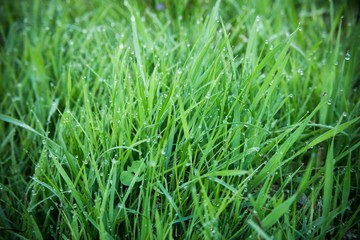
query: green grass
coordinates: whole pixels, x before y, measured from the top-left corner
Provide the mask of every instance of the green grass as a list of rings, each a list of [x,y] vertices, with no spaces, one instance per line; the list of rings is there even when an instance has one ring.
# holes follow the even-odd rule
[[[237,1],[233,0],[209,1],[74,1],[13,0],[0,2],[0,70],[0,238],[9,239],[299,239],[353,239],[360,236],[360,179],[359,84],[360,31],[356,3],[325,1]]]

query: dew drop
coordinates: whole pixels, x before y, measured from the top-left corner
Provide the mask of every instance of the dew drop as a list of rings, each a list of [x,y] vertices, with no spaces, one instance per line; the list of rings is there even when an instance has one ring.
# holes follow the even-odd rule
[[[351,56],[349,52],[350,51],[348,51],[345,56],[345,60],[348,61],[350,60]]]
[[[303,74],[303,70],[299,68],[297,72],[300,73],[298,74],[302,76]]]
[[[343,114],[343,117],[347,117],[347,112],[343,112],[342,116]]]
[[[327,102],[328,105],[331,105],[332,104],[332,100],[330,98]]]
[[[301,31],[302,31],[302,29],[301,22],[298,22],[298,30]]]

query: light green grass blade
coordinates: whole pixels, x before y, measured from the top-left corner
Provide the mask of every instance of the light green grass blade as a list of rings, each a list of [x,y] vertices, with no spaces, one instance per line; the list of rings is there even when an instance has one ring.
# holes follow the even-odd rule
[[[33,133],[34,133],[39,136],[45,137],[45,136],[37,131],[36,130],[25,123],[14,118],[10,116],[4,115],[0,113],[0,120],[4,121],[17,126],[25,129]]]
[[[170,195],[169,193],[164,187],[159,180],[157,183],[159,187],[162,192],[166,197],[171,205],[174,209],[178,216],[183,229],[185,232],[186,226],[185,228],[184,218],[183,218],[181,213],[179,209],[175,203],[173,199]]]
[[[324,185],[323,194],[323,202],[322,215],[324,219],[328,219],[331,210],[331,206],[333,194],[334,169],[334,155],[333,151],[334,145],[334,139],[329,147],[325,165]],[[327,222],[322,226],[321,230],[322,236],[325,236],[326,232],[328,229],[328,224]]]
[[[332,129],[322,134],[312,141],[306,146],[303,148],[311,148],[324,141],[334,136],[348,128],[353,124],[359,121],[360,117],[356,118],[355,118],[347,122],[332,128]]]
[[[289,211],[290,207],[296,199],[297,198],[297,194],[295,194],[289,198],[278,206],[268,215],[262,220],[262,224],[265,230],[269,228],[278,222],[279,218],[280,218],[286,213]]]
[[[272,237],[267,234],[264,230],[253,221],[250,218],[247,222],[257,233],[258,235],[262,237],[262,239],[269,240],[273,239]]]

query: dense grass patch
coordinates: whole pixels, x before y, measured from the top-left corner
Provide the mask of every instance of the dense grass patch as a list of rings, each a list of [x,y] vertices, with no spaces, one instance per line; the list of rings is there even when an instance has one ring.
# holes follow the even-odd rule
[[[237,1],[233,0],[211,1],[66,1],[15,0],[1,2],[0,55],[0,236],[5,238],[56,239],[272,239],[352,239],[359,235],[360,224],[359,165],[360,150],[359,113],[359,52],[360,31],[355,4],[326,1]]]

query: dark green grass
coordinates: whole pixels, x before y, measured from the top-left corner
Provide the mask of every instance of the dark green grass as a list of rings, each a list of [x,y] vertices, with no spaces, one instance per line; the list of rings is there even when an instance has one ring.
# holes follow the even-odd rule
[[[46,1],[5,1],[1,3],[0,100],[0,236],[4,238],[35,239],[245,239],[351,239],[359,235],[360,222],[359,191],[359,45],[360,31],[355,4],[311,1],[265,1],[258,3],[229,0],[217,1]]]

